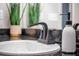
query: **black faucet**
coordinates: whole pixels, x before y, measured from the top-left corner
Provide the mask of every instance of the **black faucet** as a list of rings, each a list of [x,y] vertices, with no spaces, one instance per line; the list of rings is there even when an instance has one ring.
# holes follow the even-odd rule
[[[79,24],[79,23],[77,23],[73,25],[73,27],[76,31],[77,29],[77,28]]]
[[[49,32],[48,34],[49,30],[48,32],[48,27],[46,23],[42,22],[38,23],[28,26],[30,27],[38,25],[42,25],[43,27],[43,34],[42,32],[43,38],[37,40],[39,41],[39,42],[47,44],[49,43],[48,36]]]

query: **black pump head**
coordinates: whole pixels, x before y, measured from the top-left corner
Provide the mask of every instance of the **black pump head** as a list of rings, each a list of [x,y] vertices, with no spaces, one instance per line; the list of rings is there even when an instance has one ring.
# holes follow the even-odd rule
[[[67,22],[66,20],[66,25],[72,25],[72,21],[68,20]]]

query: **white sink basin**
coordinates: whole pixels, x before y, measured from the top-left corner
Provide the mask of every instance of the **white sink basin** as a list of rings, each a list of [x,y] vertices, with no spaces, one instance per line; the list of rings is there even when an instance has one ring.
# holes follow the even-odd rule
[[[0,42],[0,54],[5,55],[16,55],[14,56],[19,55],[39,55],[52,54],[50,53],[54,54],[60,50],[60,46],[57,44],[51,44],[49,45],[43,44],[33,40],[16,40],[14,41],[8,41]]]

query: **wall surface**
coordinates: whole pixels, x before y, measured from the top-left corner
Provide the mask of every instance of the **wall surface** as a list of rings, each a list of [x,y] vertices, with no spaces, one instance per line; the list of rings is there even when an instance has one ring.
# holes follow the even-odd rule
[[[62,27],[62,22],[61,15],[60,15],[62,11],[62,4],[58,3],[48,3],[46,4],[41,4],[40,18],[40,22],[42,22],[42,21],[47,23],[50,30],[51,29],[61,29]]]
[[[79,3],[73,3],[72,6],[72,23],[73,25],[77,23],[79,23]],[[79,27],[78,25],[78,29],[79,31]]]
[[[7,8],[5,3],[0,3],[0,28],[3,29],[1,28],[5,29],[3,28],[9,28],[9,17]]]
[[[79,23],[79,3],[74,4],[76,3],[72,4],[72,18],[73,24],[78,23]]]
[[[62,11],[62,4],[59,3],[43,3],[43,4],[41,4],[41,8],[40,8],[40,21],[39,22],[44,22],[48,24],[49,29],[61,29],[62,28],[62,19],[61,19],[61,15],[60,15]],[[7,12],[8,11],[5,3],[4,4],[0,4],[0,28],[9,28],[11,26],[9,25],[9,17],[8,17],[8,12]],[[27,28],[28,25],[28,9],[27,8],[28,8],[28,5],[27,5],[23,18],[22,17],[21,26],[22,28]],[[25,4],[21,4],[21,11],[22,11],[25,5]],[[34,27],[34,28],[40,28],[40,26]],[[22,13],[22,12],[21,12]]]

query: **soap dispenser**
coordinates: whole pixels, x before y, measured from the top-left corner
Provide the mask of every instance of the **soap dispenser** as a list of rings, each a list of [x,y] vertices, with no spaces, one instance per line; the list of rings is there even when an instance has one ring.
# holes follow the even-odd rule
[[[68,13],[68,19],[69,19],[66,23],[66,25],[64,29],[63,28],[62,37],[62,52],[68,53],[72,53],[76,52],[76,34],[75,30],[72,25],[72,21],[70,21],[70,15]]]

